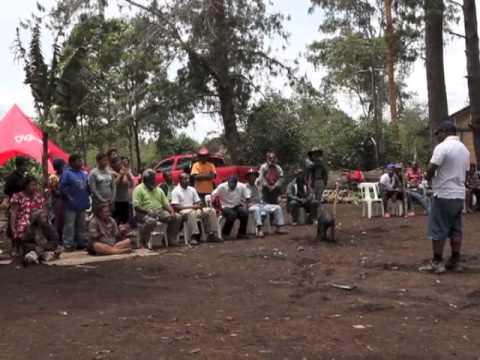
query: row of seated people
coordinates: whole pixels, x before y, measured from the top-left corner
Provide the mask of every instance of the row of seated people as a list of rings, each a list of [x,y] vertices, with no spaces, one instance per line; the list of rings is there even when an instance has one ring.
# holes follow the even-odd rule
[[[89,219],[87,229],[87,243],[76,244],[78,248],[86,248],[91,255],[106,255],[127,253],[134,248],[146,246],[159,221],[167,224],[167,234],[170,244],[177,245],[179,232],[183,224],[193,236],[193,245],[200,237],[199,220],[208,241],[217,242],[229,238],[234,222],[238,219],[240,223],[238,237],[246,237],[249,214],[253,215],[257,236],[264,237],[263,222],[265,215],[271,216],[276,233],[285,234],[285,218],[280,204],[263,203],[256,181],[259,173],[252,168],[248,175],[246,184],[240,183],[236,177],[230,177],[227,182],[219,185],[212,193],[212,204],[219,203],[218,208],[205,205],[194,187],[190,186],[190,175],[182,174],[180,182],[173,190],[171,201],[168,201],[164,193],[155,183],[155,172],[147,169],[143,174],[143,181],[135,188],[132,196],[136,219],[139,225],[139,236],[133,236],[128,224],[118,224],[111,216],[111,208],[109,203],[97,204],[93,209],[93,216]],[[58,258],[62,250],[57,232],[48,220],[46,205],[43,194],[38,190],[38,181],[33,177],[27,176],[25,190],[14,195],[11,200],[10,221],[11,236],[18,244],[27,263],[45,261]],[[312,193],[306,185],[302,171],[297,171],[295,179],[287,186],[288,208],[294,220],[298,217],[298,210],[303,207],[310,216],[311,223],[315,217],[316,205]],[[218,236],[219,215],[226,219],[222,230],[222,236]]]
[[[228,181],[219,185],[211,195],[211,203],[220,205],[211,207],[204,203],[195,188],[190,185],[190,177],[187,173],[180,176],[180,183],[173,189],[170,203],[164,193],[155,183],[155,172],[147,169],[143,174],[142,183],[136,187],[133,193],[133,203],[138,223],[141,229],[139,239],[142,246],[146,245],[158,222],[167,223],[167,235],[169,242],[174,245],[178,243],[178,236],[182,223],[188,228],[188,233],[193,235],[193,245],[198,241],[201,229],[197,226],[200,221],[205,232],[207,241],[218,242],[224,239],[229,239],[234,222],[238,219],[240,223],[238,237],[247,237],[247,223],[250,212],[254,216],[257,236],[264,237],[262,217],[266,214],[272,214],[277,233],[285,233],[284,227],[285,223],[283,212],[281,206],[277,204],[266,204],[261,201],[258,188],[255,183],[258,173],[252,169],[247,176],[248,180],[247,184],[240,183],[237,177],[231,176]],[[222,216],[225,220],[221,237],[218,230],[219,224],[218,215]]]

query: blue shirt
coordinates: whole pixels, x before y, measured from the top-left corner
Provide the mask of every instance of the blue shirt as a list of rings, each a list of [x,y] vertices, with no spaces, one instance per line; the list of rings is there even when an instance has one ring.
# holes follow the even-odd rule
[[[68,210],[81,211],[88,209],[90,206],[90,201],[88,183],[88,175],[82,170],[76,170],[69,168],[67,168],[62,175],[60,181],[60,191],[65,201],[65,205]]]

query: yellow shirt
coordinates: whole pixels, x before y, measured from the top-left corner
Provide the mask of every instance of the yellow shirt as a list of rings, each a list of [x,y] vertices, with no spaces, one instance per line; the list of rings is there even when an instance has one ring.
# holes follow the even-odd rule
[[[191,175],[204,174],[212,173],[216,174],[216,170],[214,164],[209,162],[203,163],[199,162],[195,162],[192,167]],[[195,180],[195,187],[198,193],[205,194],[210,194],[214,188],[214,184],[213,180]]]

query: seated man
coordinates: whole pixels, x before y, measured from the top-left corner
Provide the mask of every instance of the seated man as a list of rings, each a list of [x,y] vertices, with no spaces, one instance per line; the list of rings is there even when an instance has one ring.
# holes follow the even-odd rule
[[[217,235],[218,229],[218,221],[215,210],[212,208],[203,207],[202,202],[199,195],[194,187],[190,186],[190,176],[184,172],[180,177],[180,183],[172,190],[172,199],[171,203],[174,209],[181,214],[186,216],[186,224],[183,226],[187,226],[189,234],[194,236],[200,234],[198,223],[199,218],[202,221],[204,228],[209,240],[215,242],[219,240]],[[193,245],[198,244],[196,240],[194,238],[189,242]]]
[[[399,184],[399,180],[395,172],[395,164],[388,164],[386,168],[386,172],[381,176],[379,181],[380,195],[383,200],[384,212],[384,217],[388,218],[392,217],[388,211],[388,200],[392,199],[393,203],[398,200],[403,199],[402,195],[398,188]]]
[[[58,241],[58,234],[56,230],[48,221],[47,211],[44,209],[34,209],[31,214],[30,223],[22,238],[20,244],[24,255],[24,265],[38,263],[41,261],[47,262],[59,257],[63,250]]]
[[[127,233],[129,228],[128,225],[122,225],[118,226],[114,219],[111,216],[109,203],[104,203],[98,205],[95,209],[94,217],[90,220],[88,228],[88,252],[92,255],[112,255],[128,253],[132,250],[132,245],[131,240],[126,238]]]
[[[247,183],[246,185],[250,193],[250,204],[249,211],[254,213],[257,230],[257,236],[264,237],[262,216],[265,215],[269,216],[273,213],[274,220],[274,224],[276,227],[276,234],[284,234],[289,233],[282,228],[285,224],[283,213],[281,206],[276,204],[265,204],[261,199],[260,193],[256,184],[256,181],[259,174],[256,170],[250,169],[247,174]]]
[[[475,195],[477,201],[476,204],[476,211],[480,210],[480,174],[477,170],[476,164],[472,163],[469,170],[468,177],[466,182],[467,194],[466,200],[467,212],[473,212],[473,195]]]
[[[405,178],[407,182],[409,188],[417,189],[421,184],[423,179],[423,176],[422,171],[417,162],[414,162],[411,167],[408,167],[405,172]]]
[[[411,173],[410,178],[414,179],[409,182],[403,170],[402,164],[395,164],[396,187],[398,191],[397,199],[402,200],[404,199],[404,195],[406,195],[407,199],[406,203],[407,207],[407,216],[415,216],[415,212],[413,210],[413,201],[423,207],[427,214],[429,212],[429,208],[426,199],[421,192],[420,188],[422,176],[420,171],[417,165],[417,172],[414,177]],[[405,180],[406,186],[403,185]]]
[[[133,193],[133,204],[138,222],[143,228],[140,233],[140,243],[146,246],[150,239],[152,233],[157,225],[157,221],[168,224],[167,235],[169,243],[174,245],[178,245],[178,234],[181,226],[182,218],[181,214],[176,214],[174,210],[170,205],[164,193],[155,183],[155,170],[148,169],[143,172],[143,182],[136,187]]]
[[[238,234],[238,238],[246,237],[247,224],[248,220],[248,202],[250,196],[247,187],[243,184],[238,182],[238,178],[235,176],[229,176],[228,181],[219,185],[212,193],[213,200],[214,202],[217,197],[220,201],[222,209],[222,214],[226,220],[225,226],[223,228],[223,234],[229,236],[236,218],[240,220],[240,228]]]
[[[308,214],[308,218],[307,223],[311,224],[317,219],[317,211],[319,204],[319,202],[315,200],[314,196],[306,182],[303,170],[299,169],[295,171],[295,178],[287,185],[287,206],[293,220],[293,225],[299,224],[299,209],[304,208]]]

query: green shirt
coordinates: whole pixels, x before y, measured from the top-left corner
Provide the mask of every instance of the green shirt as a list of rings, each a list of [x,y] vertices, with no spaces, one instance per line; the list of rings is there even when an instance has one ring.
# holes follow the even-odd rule
[[[133,199],[133,207],[141,209],[147,211],[154,211],[163,209],[167,207],[169,203],[167,198],[164,193],[159,187],[155,187],[153,190],[149,190],[144,184],[140,184],[134,189],[132,197]]]

